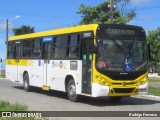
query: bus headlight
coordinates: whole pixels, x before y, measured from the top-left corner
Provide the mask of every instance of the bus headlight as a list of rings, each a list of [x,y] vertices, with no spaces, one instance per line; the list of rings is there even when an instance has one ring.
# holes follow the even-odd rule
[[[107,81],[106,80],[106,79],[99,77],[98,80],[99,84],[105,86],[109,85]]]
[[[138,84],[143,85],[148,81],[148,77],[146,75],[140,82],[140,83]]]

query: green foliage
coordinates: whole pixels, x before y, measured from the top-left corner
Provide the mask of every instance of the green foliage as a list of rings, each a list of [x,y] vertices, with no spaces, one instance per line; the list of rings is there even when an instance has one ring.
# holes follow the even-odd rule
[[[160,79],[158,78],[149,78],[149,82],[148,93],[149,95],[153,95],[160,96]]]
[[[160,45],[160,26],[158,29],[151,31],[148,32],[147,41],[149,45],[150,43],[151,56],[151,60],[150,60],[152,68],[155,68],[154,72],[160,72],[160,51],[158,49]]]
[[[26,26],[27,25],[23,25],[19,28],[15,28],[11,30],[14,32],[14,35],[21,35],[25,34],[34,33],[35,31],[34,32],[34,27]]]
[[[160,96],[160,86],[159,88],[151,87],[149,86],[148,90],[148,94],[151,95]]]
[[[86,6],[83,4],[81,4],[77,13],[82,15],[82,20],[80,22],[81,25],[84,24],[98,23],[99,24],[109,23],[110,15],[110,8],[107,6],[110,4],[108,0],[107,2],[104,2],[97,6]],[[124,24],[129,21],[133,19],[135,17],[136,13],[132,10],[128,11],[125,9],[127,5],[128,5],[130,0],[115,0],[114,3],[115,4],[117,5],[115,6],[119,6],[119,9],[115,8],[114,12],[113,13],[114,23],[123,24]]]
[[[28,107],[26,105],[22,105],[18,103],[12,104],[8,103],[10,102],[4,101],[0,101],[0,111],[27,111]]]
[[[0,78],[6,78],[6,76],[2,74],[1,76],[0,74]]]

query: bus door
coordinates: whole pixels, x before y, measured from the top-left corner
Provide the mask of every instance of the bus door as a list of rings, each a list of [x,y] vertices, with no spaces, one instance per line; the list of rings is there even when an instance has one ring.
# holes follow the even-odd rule
[[[82,42],[82,93],[91,94],[91,81],[92,77],[91,79],[92,73],[92,68],[91,70],[92,66],[92,55],[90,49],[90,47],[93,43],[93,39],[89,38],[85,39],[83,39]]]
[[[50,65],[51,51],[51,45],[52,37],[48,36],[50,37],[44,37],[43,40],[43,58],[44,62],[43,67],[43,86],[49,86],[50,72],[51,72],[50,68],[51,66]]]
[[[20,42],[16,42],[15,46],[14,47],[14,56],[16,65],[15,70],[16,71],[15,74],[14,80],[15,82],[19,82],[19,66],[20,52]]]

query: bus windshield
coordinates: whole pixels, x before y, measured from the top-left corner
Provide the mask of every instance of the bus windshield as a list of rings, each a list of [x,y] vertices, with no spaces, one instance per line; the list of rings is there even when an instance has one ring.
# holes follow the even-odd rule
[[[98,69],[105,71],[109,71],[124,72],[130,72],[146,70],[147,68],[147,46],[145,40],[131,39],[125,39],[121,40],[117,39],[98,39],[97,41],[98,47],[97,60],[96,65]]]

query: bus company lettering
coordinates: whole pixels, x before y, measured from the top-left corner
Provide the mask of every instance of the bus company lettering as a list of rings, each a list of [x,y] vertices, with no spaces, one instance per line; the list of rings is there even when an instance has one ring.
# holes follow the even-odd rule
[[[65,62],[63,63],[62,61],[58,62],[53,61],[52,64],[53,69],[55,67],[59,67],[61,69],[67,69],[67,63]]]
[[[63,68],[63,63],[64,62],[60,61],[59,66],[61,68]]]
[[[59,63],[54,61],[53,60],[52,65],[53,69],[55,67],[59,67]]]
[[[67,63],[65,61],[64,63],[61,61],[60,60],[59,67],[62,69],[67,69]]]

